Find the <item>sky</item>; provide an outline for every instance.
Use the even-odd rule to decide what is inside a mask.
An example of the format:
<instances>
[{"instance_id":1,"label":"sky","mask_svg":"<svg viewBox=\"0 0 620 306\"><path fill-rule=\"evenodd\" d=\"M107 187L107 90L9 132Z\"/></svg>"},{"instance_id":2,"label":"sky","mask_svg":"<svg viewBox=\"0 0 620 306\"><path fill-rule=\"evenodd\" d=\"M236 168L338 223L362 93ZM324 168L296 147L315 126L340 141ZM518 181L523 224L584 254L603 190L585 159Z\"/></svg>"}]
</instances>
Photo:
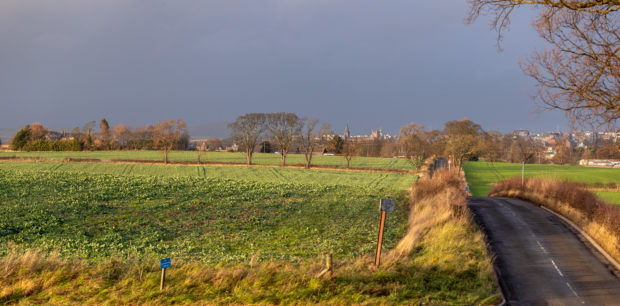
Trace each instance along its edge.
<instances>
[{"instance_id":1,"label":"sky","mask_svg":"<svg viewBox=\"0 0 620 306\"><path fill-rule=\"evenodd\" d=\"M513 17L513 22L502 43L503 52L498 52L495 33L489 29L489 18L481 18L471 26L464 23L468 8L466 1L407 0L220 0L169 0L53 0L1 0L0 8L0 128L16 128L35 121L54 128L70 129L104 117L112 124L144 125L165 119L184 119L190 127L232 121L238 116L250 112L293 112L305 117L316 117L331 124L337 132L348 123L353 134L369 134L371 129L380 127L388 133L397 133L399 127L410 122L422 124L429 129L441 129L446 121L467 118L481 124L484 129L506 132L522 128L538 131L554 130L568 126L561 111L538 113L531 97L534 87L518 66L518 60L535 49L546 47L530 25L535 12L522 8Z\"/></svg>"}]
</instances>

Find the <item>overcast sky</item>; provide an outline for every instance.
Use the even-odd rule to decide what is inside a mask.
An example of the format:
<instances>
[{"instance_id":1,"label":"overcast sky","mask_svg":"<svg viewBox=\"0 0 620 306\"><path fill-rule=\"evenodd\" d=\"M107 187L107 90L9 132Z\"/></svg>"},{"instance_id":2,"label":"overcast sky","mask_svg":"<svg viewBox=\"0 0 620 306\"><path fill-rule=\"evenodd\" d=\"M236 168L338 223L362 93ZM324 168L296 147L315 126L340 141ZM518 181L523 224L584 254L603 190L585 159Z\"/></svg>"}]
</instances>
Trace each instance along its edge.
<instances>
[{"instance_id":1,"label":"overcast sky","mask_svg":"<svg viewBox=\"0 0 620 306\"><path fill-rule=\"evenodd\" d=\"M504 52L498 52L495 42L496 33L489 30L488 17L468 26L462 22L468 12L466 1L408 0L259 0L237 1L77 0L1 0L0 8L0 128L18 127L34 122L57 128L69 128L106 117L111 124L123 123L141 125L164 119L183 119L191 126L231 120L244 113L285 111L318 118L331 123L338 132L348 122L353 133L369 133L371 128L381 127L387 132L396 132L400 126L410 122L422 123L429 128L442 128L445 121L467 117L482 125L485 130L510 131L514 129L550 130L567 126L563 115L557 112L537 114L529 93L533 92L530 80L524 76L518 66L518 58L544 45L530 26L533 11L519 10L503 43Z\"/></svg>"}]
</instances>

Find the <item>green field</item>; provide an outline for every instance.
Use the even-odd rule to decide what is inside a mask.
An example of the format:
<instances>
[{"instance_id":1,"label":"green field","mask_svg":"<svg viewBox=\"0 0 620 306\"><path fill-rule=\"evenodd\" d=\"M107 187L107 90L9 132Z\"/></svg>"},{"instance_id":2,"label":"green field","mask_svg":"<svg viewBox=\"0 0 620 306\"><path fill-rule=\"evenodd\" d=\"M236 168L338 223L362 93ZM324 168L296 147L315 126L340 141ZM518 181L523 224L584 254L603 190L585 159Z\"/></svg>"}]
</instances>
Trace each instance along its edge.
<instances>
[{"instance_id":1,"label":"green field","mask_svg":"<svg viewBox=\"0 0 620 306\"><path fill-rule=\"evenodd\" d=\"M376 242L377 203L380 198L391 197L399 200L399 210L388 218L385 247L390 248L404 234L407 214L403 190L414 182L415 176L399 174L345 172L271 168L172 166L39 162L0 163L0 244L13 243L19 247L58 251L63 255L94 259L110 257L142 256L183 258L211 263L222 262L246 262L252 257L290 261L315 257L322 252L332 252L338 259L352 259L372 252Z\"/></svg>"},{"instance_id":2,"label":"green field","mask_svg":"<svg viewBox=\"0 0 620 306\"><path fill-rule=\"evenodd\" d=\"M538 177L587 183L620 183L620 169L583 167L579 166L543 165L535 164L525 164L525 177ZM500 162L490 163L481 161L477 162L467 162L464 166L464 170L473 195L476 196L485 196L495 183L503 179L515 177L521 177L521 164ZM620 204L620 193L616 192L594 192L605 200L614 203Z\"/></svg>"},{"instance_id":3,"label":"green field","mask_svg":"<svg viewBox=\"0 0 620 306\"><path fill-rule=\"evenodd\" d=\"M618 204L620 205L620 192L606 191L595 191L594 193L606 202Z\"/></svg>"},{"instance_id":4,"label":"green field","mask_svg":"<svg viewBox=\"0 0 620 306\"><path fill-rule=\"evenodd\" d=\"M379 212L378 199L393 198L397 203L396 211L388 214L384 236L383 254L388 254L405 235L409 211L406 189L418 178L413 175L396 173L299 169L272 167L169 165L52 162L12 162L0 162L0 292L0 304L275 304L477 304L490 305L499 302L492 269L481 233L467 218L455 217L427 228L411 253L375 268L372 263L376 244ZM159 258L172 257L165 290L159 290ZM334 275L317 276L324 266L321 254L333 253Z\"/></svg>"},{"instance_id":5,"label":"green field","mask_svg":"<svg viewBox=\"0 0 620 306\"><path fill-rule=\"evenodd\" d=\"M61 160L65 158L89 158L105 160L118 159L163 160L163 154L158 151L96 151L94 152L84 151L82 152L0 152L0 157L7 157L11 156L22 157L40 157ZM387 169L397 169L412 170L411 166L405 159L391 158L365 157L354 157L351 162L351 167L356 168ZM245 163L246 161L244 153L214 152L206 152L201 157L201 161L205 161L225 163ZM315 155L312 160L313 165L346 167L346 162L343 156L329 156ZM271 153L255 153L253 157L253 163L259 165L279 165L280 161L280 155ZM170 161L197 161L198 155L198 151L172 151L169 156ZM287 165L300 165L305 164L305 158L303 154L288 154L287 159Z\"/></svg>"}]
</instances>

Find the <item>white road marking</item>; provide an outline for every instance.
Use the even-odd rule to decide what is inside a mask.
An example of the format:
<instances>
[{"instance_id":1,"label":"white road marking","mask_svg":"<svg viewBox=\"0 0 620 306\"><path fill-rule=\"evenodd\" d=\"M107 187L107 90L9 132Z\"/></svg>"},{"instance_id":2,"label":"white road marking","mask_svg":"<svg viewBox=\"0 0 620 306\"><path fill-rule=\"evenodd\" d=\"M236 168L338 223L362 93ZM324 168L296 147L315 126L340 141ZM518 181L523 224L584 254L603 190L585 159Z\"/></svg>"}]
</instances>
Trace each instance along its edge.
<instances>
[{"instance_id":1,"label":"white road marking","mask_svg":"<svg viewBox=\"0 0 620 306\"><path fill-rule=\"evenodd\" d=\"M554 261L555 260L551 260L551 262L555 268L556 270L560 275L560 276L564 277L564 276Z\"/></svg>"},{"instance_id":2,"label":"white road marking","mask_svg":"<svg viewBox=\"0 0 620 306\"><path fill-rule=\"evenodd\" d=\"M541 241L536 240L538 241L536 241L541 250L546 254L548 253L545 248L544 248L540 242Z\"/></svg>"},{"instance_id":3,"label":"white road marking","mask_svg":"<svg viewBox=\"0 0 620 306\"><path fill-rule=\"evenodd\" d=\"M577 293L567 281L566 283L567 287L571 290L574 295L580 300L581 304L585 304L585 303L580 297Z\"/></svg>"}]
</instances>

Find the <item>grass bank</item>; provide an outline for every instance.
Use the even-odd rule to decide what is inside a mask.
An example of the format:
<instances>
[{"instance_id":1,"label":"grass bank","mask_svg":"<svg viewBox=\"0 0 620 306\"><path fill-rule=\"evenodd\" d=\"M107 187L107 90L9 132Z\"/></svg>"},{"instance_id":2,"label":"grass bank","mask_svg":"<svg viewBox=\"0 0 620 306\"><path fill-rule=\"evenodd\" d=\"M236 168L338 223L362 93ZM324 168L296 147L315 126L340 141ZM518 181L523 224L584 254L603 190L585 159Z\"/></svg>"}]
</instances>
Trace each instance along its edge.
<instances>
[{"instance_id":1,"label":"grass bank","mask_svg":"<svg viewBox=\"0 0 620 306\"><path fill-rule=\"evenodd\" d=\"M601 245L611 256L620 262L620 207L605 202L590 192L581 188L578 184L566 181L542 179L526 179L523 186L520 179L509 179L500 182L489 192L489 196L515 197L530 201L544 206L571 220Z\"/></svg>"}]
</instances>

